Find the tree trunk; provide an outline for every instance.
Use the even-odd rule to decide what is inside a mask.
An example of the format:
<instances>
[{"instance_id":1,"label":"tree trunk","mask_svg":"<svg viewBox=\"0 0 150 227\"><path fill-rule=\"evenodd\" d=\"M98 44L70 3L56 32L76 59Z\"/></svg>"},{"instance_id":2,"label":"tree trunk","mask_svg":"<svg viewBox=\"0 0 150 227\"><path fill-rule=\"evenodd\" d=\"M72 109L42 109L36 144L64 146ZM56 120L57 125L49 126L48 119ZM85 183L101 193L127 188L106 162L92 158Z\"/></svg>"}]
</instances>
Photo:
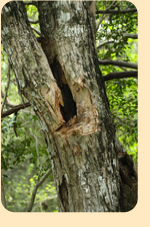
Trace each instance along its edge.
<instances>
[{"instance_id":1,"label":"tree trunk","mask_svg":"<svg viewBox=\"0 0 150 227\"><path fill-rule=\"evenodd\" d=\"M95 34L94 15L89 2L82 2L62 1L58 2L44 1L38 2L39 19L40 23L42 42L40 46L35 37L28 21L23 2L8 2L3 8L2 13L2 39L3 45L8 55L9 62L14 72L20 93L28 99L40 121L48 145L58 197L59 211L64 212L108 212L127 211L133 208L136 203L137 180L133 168L133 162L130 157L126 154L115 135L115 126L112 120L104 84L98 63L94 40ZM134 198L131 203L131 193Z\"/></svg>"}]
</instances>

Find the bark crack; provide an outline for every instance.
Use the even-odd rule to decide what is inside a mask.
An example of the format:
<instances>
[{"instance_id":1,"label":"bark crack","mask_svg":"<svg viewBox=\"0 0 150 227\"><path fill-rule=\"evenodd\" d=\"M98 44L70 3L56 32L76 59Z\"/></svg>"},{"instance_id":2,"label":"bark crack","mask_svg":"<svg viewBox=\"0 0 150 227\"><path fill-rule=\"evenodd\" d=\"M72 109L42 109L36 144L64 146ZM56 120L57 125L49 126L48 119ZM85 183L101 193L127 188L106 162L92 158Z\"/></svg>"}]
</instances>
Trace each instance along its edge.
<instances>
[{"instance_id":1,"label":"bark crack","mask_svg":"<svg viewBox=\"0 0 150 227\"><path fill-rule=\"evenodd\" d=\"M68 196L68 189L67 189L65 177L63 175L62 180L62 182L59 186L59 191L60 199L64 209L64 212L69 212L70 211L69 207Z\"/></svg>"}]
</instances>

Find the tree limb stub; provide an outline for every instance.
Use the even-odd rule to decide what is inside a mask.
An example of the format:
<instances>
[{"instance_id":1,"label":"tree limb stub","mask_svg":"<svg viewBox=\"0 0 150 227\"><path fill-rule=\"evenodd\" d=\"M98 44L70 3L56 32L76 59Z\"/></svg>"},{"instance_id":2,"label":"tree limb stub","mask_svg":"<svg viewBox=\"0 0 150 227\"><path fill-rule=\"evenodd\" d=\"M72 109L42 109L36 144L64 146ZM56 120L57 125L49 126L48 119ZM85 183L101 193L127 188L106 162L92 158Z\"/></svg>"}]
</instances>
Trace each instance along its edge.
<instances>
[{"instance_id":1,"label":"tree limb stub","mask_svg":"<svg viewBox=\"0 0 150 227\"><path fill-rule=\"evenodd\" d=\"M138 76L138 72L136 71L127 71L125 72L111 73L104 76L103 77L104 81L107 81L115 79L128 78L132 77L137 78Z\"/></svg>"}]
</instances>

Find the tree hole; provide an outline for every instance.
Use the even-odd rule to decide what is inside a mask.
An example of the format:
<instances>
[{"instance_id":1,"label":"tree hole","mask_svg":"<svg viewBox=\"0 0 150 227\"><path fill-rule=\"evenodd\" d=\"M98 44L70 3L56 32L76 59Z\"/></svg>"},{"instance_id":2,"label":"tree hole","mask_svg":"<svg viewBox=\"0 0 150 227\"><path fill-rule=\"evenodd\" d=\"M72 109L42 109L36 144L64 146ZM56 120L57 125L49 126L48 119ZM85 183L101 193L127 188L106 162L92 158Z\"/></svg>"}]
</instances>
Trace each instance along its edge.
<instances>
[{"instance_id":1,"label":"tree hole","mask_svg":"<svg viewBox=\"0 0 150 227\"><path fill-rule=\"evenodd\" d=\"M53 75L56 80L57 84L61 91L64 104L64 106L60 105L60 110L63 117L66 123L67 122L76 115L77 115L77 110L75 100L74 102L73 97L69 87L65 78L65 76L61 66L59 62L58 62L56 58L50 66L53 74Z\"/></svg>"}]
</instances>

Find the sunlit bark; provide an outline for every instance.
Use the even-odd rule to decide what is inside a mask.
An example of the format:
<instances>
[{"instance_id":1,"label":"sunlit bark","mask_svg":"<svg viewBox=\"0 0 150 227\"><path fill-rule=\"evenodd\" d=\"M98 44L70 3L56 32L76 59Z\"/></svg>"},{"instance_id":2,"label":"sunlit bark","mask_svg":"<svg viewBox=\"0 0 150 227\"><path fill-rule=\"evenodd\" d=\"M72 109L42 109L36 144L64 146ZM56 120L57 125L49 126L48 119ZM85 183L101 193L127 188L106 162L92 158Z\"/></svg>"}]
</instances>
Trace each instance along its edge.
<instances>
[{"instance_id":1,"label":"sunlit bark","mask_svg":"<svg viewBox=\"0 0 150 227\"><path fill-rule=\"evenodd\" d=\"M99 68L97 56L94 42L95 34L94 16L89 7L89 2L79 2L65 1L55 2L48 1L44 2L38 2L39 19L42 37L42 42L41 46L37 41L30 26L23 3L21 2L10 2L2 8L2 39L4 47L8 55L9 62L15 74L20 94L25 96L31 104L36 114L39 118L48 145L56 187L60 212L111 212L121 211L120 201L121 201L120 193L121 179L119 171L118 153L124 151L115 135L115 127L112 120L103 80Z\"/></svg>"}]
</instances>

